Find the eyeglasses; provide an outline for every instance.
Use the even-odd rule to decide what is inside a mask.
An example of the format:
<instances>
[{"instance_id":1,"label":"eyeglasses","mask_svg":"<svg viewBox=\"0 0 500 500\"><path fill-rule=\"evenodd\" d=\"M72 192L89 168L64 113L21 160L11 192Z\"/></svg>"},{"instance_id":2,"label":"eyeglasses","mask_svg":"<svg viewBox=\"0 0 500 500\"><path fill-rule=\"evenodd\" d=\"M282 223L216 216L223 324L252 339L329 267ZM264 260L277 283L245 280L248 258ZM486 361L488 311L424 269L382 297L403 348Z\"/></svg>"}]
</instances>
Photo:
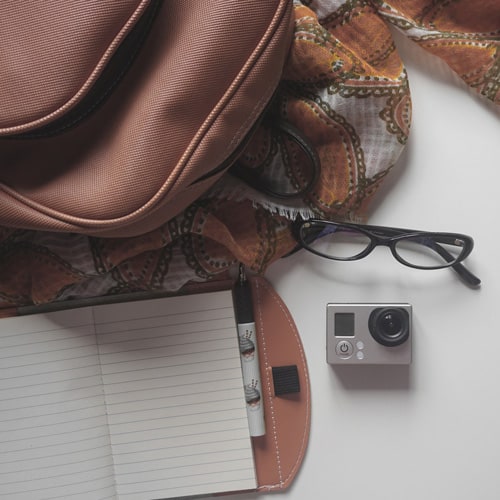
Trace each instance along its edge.
<instances>
[{"instance_id":1,"label":"eyeglasses","mask_svg":"<svg viewBox=\"0 0 500 500\"><path fill-rule=\"evenodd\" d=\"M321 257L341 261L354 261L365 257L372 252L375 247L380 245L389 247L395 259L404 265L418 269L439 269L449 267L456 271L462 280L469 285L475 287L480 286L481 280L474 275L461 263L471 252L473 248L473 239L466 235L455 233L427 232L414 230L326 221L314 219L304 220L298 219L294 224L294 233L299 245L297 249L301 247Z\"/></svg>"}]
</instances>

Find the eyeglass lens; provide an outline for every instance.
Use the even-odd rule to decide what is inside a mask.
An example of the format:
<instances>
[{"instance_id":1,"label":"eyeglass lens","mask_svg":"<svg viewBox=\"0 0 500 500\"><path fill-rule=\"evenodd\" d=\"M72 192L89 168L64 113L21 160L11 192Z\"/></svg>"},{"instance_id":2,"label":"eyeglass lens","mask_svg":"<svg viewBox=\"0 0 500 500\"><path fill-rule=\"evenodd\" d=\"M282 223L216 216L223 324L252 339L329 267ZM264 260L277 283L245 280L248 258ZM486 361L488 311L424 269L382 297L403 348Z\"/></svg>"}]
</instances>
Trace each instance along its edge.
<instances>
[{"instance_id":1,"label":"eyeglass lens","mask_svg":"<svg viewBox=\"0 0 500 500\"><path fill-rule=\"evenodd\" d=\"M450 264L458 260L464 250L463 242L459 240L450 241L446 239L441 239L435 236L431 237L425 236L422 237L417 236L410 237L400 240L396 243L394 248L399 257L410 265L430 269Z\"/></svg>"},{"instance_id":2,"label":"eyeglass lens","mask_svg":"<svg viewBox=\"0 0 500 500\"><path fill-rule=\"evenodd\" d=\"M363 253L371 244L371 239L364 233L346 228L338 227L335 225L319 225L314 224L303 226L302 237L307 247L328 258L343 260L352 259Z\"/></svg>"}]
</instances>

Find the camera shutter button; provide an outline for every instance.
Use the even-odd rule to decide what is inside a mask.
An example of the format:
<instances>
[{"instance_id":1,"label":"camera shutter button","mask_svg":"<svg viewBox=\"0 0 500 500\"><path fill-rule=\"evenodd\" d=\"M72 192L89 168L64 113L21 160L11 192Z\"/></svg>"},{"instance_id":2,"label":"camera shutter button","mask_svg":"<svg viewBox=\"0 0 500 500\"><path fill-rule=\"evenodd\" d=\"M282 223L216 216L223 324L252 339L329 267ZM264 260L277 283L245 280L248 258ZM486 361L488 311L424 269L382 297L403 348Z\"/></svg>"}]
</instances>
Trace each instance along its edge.
<instances>
[{"instance_id":1,"label":"camera shutter button","mask_svg":"<svg viewBox=\"0 0 500 500\"><path fill-rule=\"evenodd\" d=\"M353 347L351 343L346 340L342 340L337 343L336 350L337 355L343 358L349 358L353 353Z\"/></svg>"}]
</instances>

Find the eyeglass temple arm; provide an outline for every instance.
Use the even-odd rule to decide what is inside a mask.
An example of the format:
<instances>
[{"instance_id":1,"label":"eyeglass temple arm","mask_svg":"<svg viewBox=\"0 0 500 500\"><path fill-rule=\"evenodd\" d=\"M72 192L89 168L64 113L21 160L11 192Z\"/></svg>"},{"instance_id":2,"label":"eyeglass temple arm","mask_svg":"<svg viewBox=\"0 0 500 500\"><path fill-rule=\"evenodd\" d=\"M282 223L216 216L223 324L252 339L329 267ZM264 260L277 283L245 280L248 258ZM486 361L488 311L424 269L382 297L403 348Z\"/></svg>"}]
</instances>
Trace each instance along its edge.
<instances>
[{"instance_id":1,"label":"eyeglass temple arm","mask_svg":"<svg viewBox=\"0 0 500 500\"><path fill-rule=\"evenodd\" d=\"M451 266L457 273L464 282L470 286L477 287L481 284L481 280L471 272L461 263L456 263ZM434 242L433 249L443 257L447 262L451 262L455 259L447 250L437 243Z\"/></svg>"}]
</instances>

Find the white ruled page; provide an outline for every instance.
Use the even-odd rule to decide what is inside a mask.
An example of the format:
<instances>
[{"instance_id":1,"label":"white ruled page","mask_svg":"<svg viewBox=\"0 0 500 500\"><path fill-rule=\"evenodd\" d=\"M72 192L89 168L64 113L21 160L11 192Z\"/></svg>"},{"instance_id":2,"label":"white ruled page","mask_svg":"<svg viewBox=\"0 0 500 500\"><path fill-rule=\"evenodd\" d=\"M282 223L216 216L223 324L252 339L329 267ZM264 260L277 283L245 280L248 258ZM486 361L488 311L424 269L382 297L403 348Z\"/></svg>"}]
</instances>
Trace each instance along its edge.
<instances>
[{"instance_id":1,"label":"white ruled page","mask_svg":"<svg viewBox=\"0 0 500 500\"><path fill-rule=\"evenodd\" d=\"M99 363L91 309L76 310L4 319L0 319L0 498L5 500L56 499L72 500L107 499L115 498L112 458L107 424Z\"/></svg>"},{"instance_id":2,"label":"white ruled page","mask_svg":"<svg viewBox=\"0 0 500 500\"><path fill-rule=\"evenodd\" d=\"M231 291L209 293L95 307L94 312L115 468L116 486L119 499L136 500L176 497L256 488L256 483L252 449L245 404L238 343Z\"/></svg>"}]
</instances>

